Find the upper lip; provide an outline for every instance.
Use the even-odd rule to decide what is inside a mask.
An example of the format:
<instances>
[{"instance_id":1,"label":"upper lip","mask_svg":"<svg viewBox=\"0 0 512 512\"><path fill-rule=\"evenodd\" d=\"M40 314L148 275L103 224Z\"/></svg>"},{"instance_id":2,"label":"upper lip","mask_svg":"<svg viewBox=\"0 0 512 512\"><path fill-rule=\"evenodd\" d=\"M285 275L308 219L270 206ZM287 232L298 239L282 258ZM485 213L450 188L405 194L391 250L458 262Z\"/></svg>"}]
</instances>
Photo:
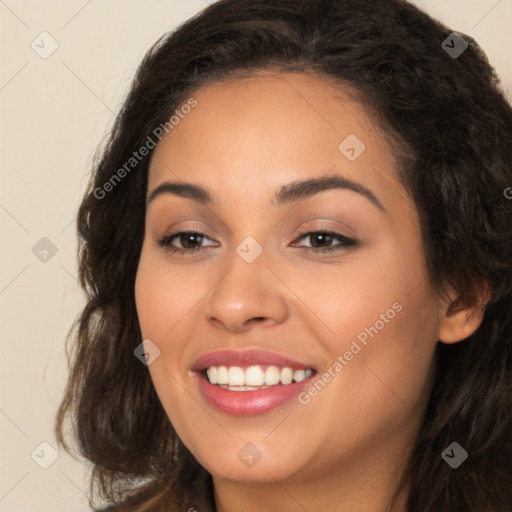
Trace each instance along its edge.
<instances>
[{"instance_id":1,"label":"upper lip","mask_svg":"<svg viewBox=\"0 0 512 512\"><path fill-rule=\"evenodd\" d=\"M227 349L221 349L204 354L195 361L193 368L196 371L204 370L212 366L241 366L264 365L272 365L282 367L289 367L293 369L315 369L310 363L303 363L289 358L274 352L258 349L239 350Z\"/></svg>"}]
</instances>

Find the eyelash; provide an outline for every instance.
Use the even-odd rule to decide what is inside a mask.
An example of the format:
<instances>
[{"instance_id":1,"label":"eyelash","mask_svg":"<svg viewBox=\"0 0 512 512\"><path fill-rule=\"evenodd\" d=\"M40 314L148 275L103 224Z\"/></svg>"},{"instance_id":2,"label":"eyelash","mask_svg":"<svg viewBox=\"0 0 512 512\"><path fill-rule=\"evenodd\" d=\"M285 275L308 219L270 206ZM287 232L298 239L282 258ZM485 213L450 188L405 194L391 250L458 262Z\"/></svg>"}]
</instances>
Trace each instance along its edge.
<instances>
[{"instance_id":1,"label":"eyelash","mask_svg":"<svg viewBox=\"0 0 512 512\"><path fill-rule=\"evenodd\" d=\"M325 253L348 249L356 246L358 242L354 239L345 236L338 233L323 230L311 231L304 231L298 235L297 240L307 237L309 235L321 234L330 236L340 241L339 245L332 247L314 248L316 247L300 247L300 249L308 252L319 253ZM204 248L199 247L192 249L184 249L172 246L171 243L173 239L182 235L198 235L204 238L209 238L205 234L198 231L191 230L189 231L179 231L165 236L165 237L158 241L158 245L166 251L185 255L195 253Z\"/></svg>"}]
</instances>

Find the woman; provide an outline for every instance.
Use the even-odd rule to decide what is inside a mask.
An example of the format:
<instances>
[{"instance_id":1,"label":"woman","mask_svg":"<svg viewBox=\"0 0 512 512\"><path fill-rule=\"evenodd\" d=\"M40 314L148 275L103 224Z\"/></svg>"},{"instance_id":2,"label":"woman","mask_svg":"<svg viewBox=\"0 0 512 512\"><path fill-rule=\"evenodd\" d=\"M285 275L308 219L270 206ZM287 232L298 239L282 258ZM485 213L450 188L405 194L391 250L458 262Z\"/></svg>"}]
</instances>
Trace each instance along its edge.
<instances>
[{"instance_id":1,"label":"woman","mask_svg":"<svg viewBox=\"0 0 512 512\"><path fill-rule=\"evenodd\" d=\"M103 152L79 211L80 279L89 299L80 317L68 385L57 419L57 437L64 447L63 421L70 414L80 454L93 463L91 487L117 511L274 510L505 512L511 510L512 300L512 211L508 191L512 183L512 110L487 59L473 38L455 33L402 0L220 0L159 41L145 56Z\"/></svg>"}]
</instances>

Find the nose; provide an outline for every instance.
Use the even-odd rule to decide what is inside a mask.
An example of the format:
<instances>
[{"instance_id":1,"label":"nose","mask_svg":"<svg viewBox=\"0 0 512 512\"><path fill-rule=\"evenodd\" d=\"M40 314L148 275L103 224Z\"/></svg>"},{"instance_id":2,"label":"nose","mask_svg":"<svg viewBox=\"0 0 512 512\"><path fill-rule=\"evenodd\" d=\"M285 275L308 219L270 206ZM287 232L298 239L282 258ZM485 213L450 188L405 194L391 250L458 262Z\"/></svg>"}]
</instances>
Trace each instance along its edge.
<instances>
[{"instance_id":1,"label":"nose","mask_svg":"<svg viewBox=\"0 0 512 512\"><path fill-rule=\"evenodd\" d=\"M219 328L232 332L242 332L248 330L255 324L280 324L288 317L288 306L285 295L286 287L267 266L265 251L252 263L247 263L234 251L227 265L225 272L203 302L203 313L208 322Z\"/></svg>"}]
</instances>

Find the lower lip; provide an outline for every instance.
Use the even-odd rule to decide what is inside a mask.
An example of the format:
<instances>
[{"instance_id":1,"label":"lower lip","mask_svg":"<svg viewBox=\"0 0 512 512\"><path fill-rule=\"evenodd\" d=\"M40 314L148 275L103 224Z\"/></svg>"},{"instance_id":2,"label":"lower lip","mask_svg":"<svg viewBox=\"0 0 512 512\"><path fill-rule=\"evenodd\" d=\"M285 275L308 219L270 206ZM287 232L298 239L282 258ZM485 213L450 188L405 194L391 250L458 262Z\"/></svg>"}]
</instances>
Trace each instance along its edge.
<instances>
[{"instance_id":1,"label":"lower lip","mask_svg":"<svg viewBox=\"0 0 512 512\"><path fill-rule=\"evenodd\" d=\"M198 374L199 386L200 391L206 400L217 410L228 414L242 416L250 416L264 413L272 410L290 401L298 395L309 383L311 376L300 382L287 385L278 385L259 390L249 391L232 391L224 389L210 383L207 379Z\"/></svg>"}]
</instances>

